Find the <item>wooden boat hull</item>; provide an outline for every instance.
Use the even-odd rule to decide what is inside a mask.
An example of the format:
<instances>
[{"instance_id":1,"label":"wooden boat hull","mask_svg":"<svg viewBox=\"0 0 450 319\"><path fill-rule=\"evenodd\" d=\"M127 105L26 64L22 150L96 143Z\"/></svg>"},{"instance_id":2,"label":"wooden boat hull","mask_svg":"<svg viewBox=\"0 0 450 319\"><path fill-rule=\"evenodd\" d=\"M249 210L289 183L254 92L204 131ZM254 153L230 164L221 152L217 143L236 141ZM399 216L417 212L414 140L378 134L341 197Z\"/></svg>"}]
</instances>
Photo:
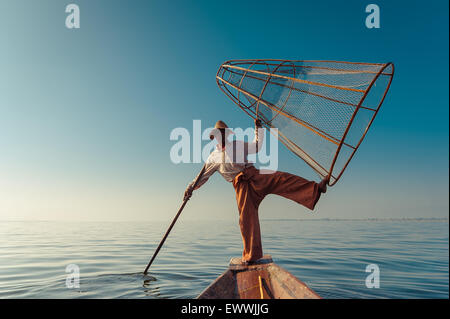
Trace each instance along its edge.
<instances>
[{"instance_id":1,"label":"wooden boat hull","mask_svg":"<svg viewBox=\"0 0 450 319\"><path fill-rule=\"evenodd\" d=\"M304 283L299 280L287 271L273 262L270 256L267 255L251 265L243 265L240 258L235 258L231 259L229 269L220 276L196 298L200 299L318 299L321 297L313 291Z\"/></svg>"}]
</instances>

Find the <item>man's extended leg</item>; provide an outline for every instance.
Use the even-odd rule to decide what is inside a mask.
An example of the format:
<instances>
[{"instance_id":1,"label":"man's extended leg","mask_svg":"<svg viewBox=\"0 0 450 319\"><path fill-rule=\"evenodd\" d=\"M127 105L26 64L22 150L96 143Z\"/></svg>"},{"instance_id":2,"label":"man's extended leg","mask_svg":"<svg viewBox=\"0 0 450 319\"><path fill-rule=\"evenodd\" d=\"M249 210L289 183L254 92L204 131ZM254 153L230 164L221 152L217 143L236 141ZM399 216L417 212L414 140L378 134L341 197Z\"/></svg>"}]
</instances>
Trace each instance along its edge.
<instances>
[{"instance_id":1,"label":"man's extended leg","mask_svg":"<svg viewBox=\"0 0 450 319\"><path fill-rule=\"evenodd\" d=\"M312 210L313 210L321 195L321 191L319 188L319 184L313 181L309 181L301 177L285 172L276 172L272 174L260 174L258 177L258 188L261 188L264 195L271 194L279 195L292 200Z\"/></svg>"}]
</instances>

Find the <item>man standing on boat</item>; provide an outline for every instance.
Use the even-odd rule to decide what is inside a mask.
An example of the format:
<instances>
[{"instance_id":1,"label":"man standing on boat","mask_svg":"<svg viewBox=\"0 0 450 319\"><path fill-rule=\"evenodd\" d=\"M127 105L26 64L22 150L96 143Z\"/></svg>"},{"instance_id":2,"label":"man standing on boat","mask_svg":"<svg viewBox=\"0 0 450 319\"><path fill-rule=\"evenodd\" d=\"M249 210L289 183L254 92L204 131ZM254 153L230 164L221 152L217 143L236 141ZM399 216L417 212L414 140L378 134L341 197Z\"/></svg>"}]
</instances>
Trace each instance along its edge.
<instances>
[{"instance_id":1,"label":"man standing on boat","mask_svg":"<svg viewBox=\"0 0 450 319\"><path fill-rule=\"evenodd\" d=\"M292 200L308 208L313 210L322 193L326 192L328 179L324 179L319 183L314 182L295 175L284 172L262 173L246 160L248 155L257 153L260 149L263 139L261 124L260 120L255 120L255 140L251 143L235 140L229 141L228 137L233 133L223 121L218 121L209 137L218 141L216 148L209 156L206 162L204 171L197 183L195 190L202 186L214 172L218 171L227 181L232 183L235 189L238 208L240 217L239 221L243 242L243 249L242 262L246 263L253 262L263 257L258 211L259 205L266 195L271 194L279 195ZM194 182L188 185L185 194L185 199L192 195Z\"/></svg>"}]
</instances>

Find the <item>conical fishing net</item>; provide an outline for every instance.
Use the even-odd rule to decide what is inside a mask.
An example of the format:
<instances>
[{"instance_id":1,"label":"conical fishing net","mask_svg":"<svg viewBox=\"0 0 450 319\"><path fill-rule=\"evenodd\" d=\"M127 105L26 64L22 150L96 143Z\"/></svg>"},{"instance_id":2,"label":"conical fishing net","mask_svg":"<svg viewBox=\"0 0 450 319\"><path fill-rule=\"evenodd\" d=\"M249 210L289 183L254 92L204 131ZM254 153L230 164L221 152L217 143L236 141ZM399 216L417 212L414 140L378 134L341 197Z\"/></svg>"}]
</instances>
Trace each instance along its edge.
<instances>
[{"instance_id":1,"label":"conical fishing net","mask_svg":"<svg viewBox=\"0 0 450 319\"><path fill-rule=\"evenodd\" d=\"M267 128L277 128L279 140L314 169L323 178L327 176L331 179L329 184L334 185L340 177L364 138L381 105L388 90L394 73L393 63L380 64L376 63L361 63L326 61L255 60L230 60L221 65L216 76L219 88L251 117L260 119Z\"/></svg>"}]
</instances>

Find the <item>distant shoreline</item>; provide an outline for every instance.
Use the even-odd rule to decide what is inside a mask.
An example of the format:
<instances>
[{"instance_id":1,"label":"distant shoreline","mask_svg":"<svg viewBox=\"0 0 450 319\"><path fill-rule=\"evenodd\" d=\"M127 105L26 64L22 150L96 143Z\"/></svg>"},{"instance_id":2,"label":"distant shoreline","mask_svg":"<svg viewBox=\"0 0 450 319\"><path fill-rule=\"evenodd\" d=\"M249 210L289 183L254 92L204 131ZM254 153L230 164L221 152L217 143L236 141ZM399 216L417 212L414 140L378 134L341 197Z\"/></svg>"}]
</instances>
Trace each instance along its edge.
<instances>
[{"instance_id":1,"label":"distant shoreline","mask_svg":"<svg viewBox=\"0 0 450 319\"><path fill-rule=\"evenodd\" d=\"M290 219L259 219L262 221L444 221L448 222L450 218L358 218L311 218L305 219L297 218L294 218Z\"/></svg>"},{"instance_id":2,"label":"distant shoreline","mask_svg":"<svg viewBox=\"0 0 450 319\"><path fill-rule=\"evenodd\" d=\"M287 221L334 221L338 222L345 221L370 222L383 221L418 222L449 222L449 218L436 218L438 217L432 218L419 217L417 218L283 218L279 219L271 218L260 218L260 221L276 222ZM107 221L95 220L26 220L16 219L16 220L11 219L9 220L0 220L0 223L5 222L51 222L74 223L130 223L141 222L145 223L160 222L167 222L167 220L157 219L159 220L109 220ZM204 221L227 222L232 221L229 219L187 219L183 222L200 222Z\"/></svg>"}]
</instances>

